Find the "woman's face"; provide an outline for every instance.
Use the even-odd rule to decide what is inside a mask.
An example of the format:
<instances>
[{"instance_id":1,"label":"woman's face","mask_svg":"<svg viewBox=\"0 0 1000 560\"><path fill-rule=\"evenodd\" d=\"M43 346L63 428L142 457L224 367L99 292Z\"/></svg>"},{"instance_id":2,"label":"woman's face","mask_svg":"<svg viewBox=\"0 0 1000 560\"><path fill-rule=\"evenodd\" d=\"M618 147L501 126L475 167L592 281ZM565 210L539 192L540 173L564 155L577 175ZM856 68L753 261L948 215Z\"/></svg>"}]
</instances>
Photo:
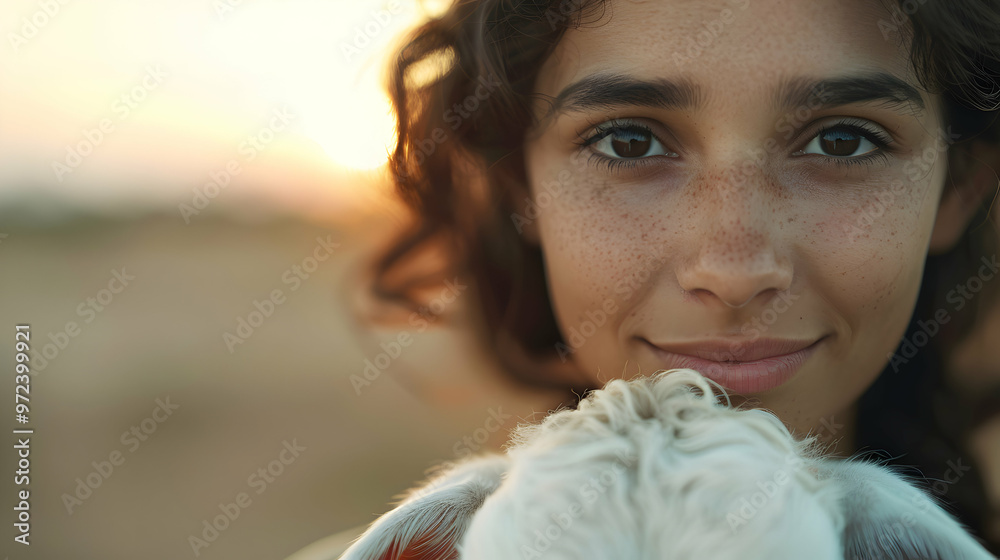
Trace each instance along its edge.
<instances>
[{"instance_id":1,"label":"woman's face","mask_svg":"<svg viewBox=\"0 0 1000 560\"><path fill-rule=\"evenodd\" d=\"M532 199L514 222L542 245L554 310L567 344L556 348L594 383L686 365L700 370L742 396L750 396L800 431L847 422L852 404L883 369L903 335L914 306L944 181L949 133L939 125L939 100L919 87L897 28L905 16L884 11L875 1L690 0L611 1L601 22L568 31L538 74L536 113L541 122L526 137L525 154Z\"/></svg>"}]
</instances>

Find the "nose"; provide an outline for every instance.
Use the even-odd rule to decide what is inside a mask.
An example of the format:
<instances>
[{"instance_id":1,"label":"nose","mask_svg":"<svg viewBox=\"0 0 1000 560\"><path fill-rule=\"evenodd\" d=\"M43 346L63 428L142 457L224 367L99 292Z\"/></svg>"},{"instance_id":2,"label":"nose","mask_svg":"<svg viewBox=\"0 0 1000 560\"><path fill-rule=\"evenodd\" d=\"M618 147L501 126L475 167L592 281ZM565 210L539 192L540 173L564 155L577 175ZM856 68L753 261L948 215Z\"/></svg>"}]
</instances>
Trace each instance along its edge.
<instances>
[{"instance_id":1,"label":"nose","mask_svg":"<svg viewBox=\"0 0 1000 560\"><path fill-rule=\"evenodd\" d=\"M774 186L758 180L739 181L730 173L704 176L688 185L689 225L688 254L683 255L676 270L678 283L685 292L707 304L723 304L730 308L742 308L757 298L769 300L777 292L789 289L793 278L792 257L786 252L790 244L784 242L780 220L784 220L781 201Z\"/></svg>"}]
</instances>

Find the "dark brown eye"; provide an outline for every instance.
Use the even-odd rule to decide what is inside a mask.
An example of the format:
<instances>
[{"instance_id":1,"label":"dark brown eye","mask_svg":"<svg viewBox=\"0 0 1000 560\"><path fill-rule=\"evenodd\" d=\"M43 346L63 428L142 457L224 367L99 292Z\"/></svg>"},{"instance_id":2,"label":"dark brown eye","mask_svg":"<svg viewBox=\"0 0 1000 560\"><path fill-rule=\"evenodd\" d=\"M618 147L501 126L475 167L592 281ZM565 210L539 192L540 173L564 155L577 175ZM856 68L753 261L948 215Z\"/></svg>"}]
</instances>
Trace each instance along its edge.
<instances>
[{"instance_id":1,"label":"dark brown eye","mask_svg":"<svg viewBox=\"0 0 1000 560\"><path fill-rule=\"evenodd\" d=\"M861 136L850 131L833 129L825 131L819 135L821 147L825 153L829 155L846 157L852 155L858 148L862 140Z\"/></svg>"},{"instance_id":2,"label":"dark brown eye","mask_svg":"<svg viewBox=\"0 0 1000 560\"><path fill-rule=\"evenodd\" d=\"M807 154L816 154L839 158L848 158L860 156L880 148L863 133L852 126L837 126L820 131L800 153Z\"/></svg>"},{"instance_id":3,"label":"dark brown eye","mask_svg":"<svg viewBox=\"0 0 1000 560\"><path fill-rule=\"evenodd\" d=\"M596 151L610 158L617 159L633 159L664 155L675 157L678 155L667 150L647 127L636 125L618 125L609 127L595 134L593 138L586 143Z\"/></svg>"},{"instance_id":4,"label":"dark brown eye","mask_svg":"<svg viewBox=\"0 0 1000 560\"><path fill-rule=\"evenodd\" d=\"M638 157L642 157L647 154L652 143L652 136L647 134L645 138L640 137L632 132L627 132L621 135L615 134L610 135L612 139L611 146L615 154L621 157L631 158Z\"/></svg>"}]
</instances>

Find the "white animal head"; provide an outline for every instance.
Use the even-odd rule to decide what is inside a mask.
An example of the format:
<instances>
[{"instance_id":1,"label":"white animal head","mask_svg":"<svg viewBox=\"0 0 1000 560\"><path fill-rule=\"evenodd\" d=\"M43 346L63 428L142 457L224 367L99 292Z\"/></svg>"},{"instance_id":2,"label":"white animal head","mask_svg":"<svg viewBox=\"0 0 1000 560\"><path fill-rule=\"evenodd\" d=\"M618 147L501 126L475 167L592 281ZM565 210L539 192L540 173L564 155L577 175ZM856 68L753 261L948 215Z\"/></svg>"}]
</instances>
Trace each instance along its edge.
<instances>
[{"instance_id":1,"label":"white animal head","mask_svg":"<svg viewBox=\"0 0 1000 560\"><path fill-rule=\"evenodd\" d=\"M992 558L958 523L903 478L881 465L824 458L814 439L795 440L774 414L760 410L736 410L718 402L707 380L693 370L674 370L631 381L616 380L587 396L576 410L555 411L539 424L518 427L506 454L477 457L446 469L374 523L340 559L346 560L460 559L464 560L601 559L629 560L824 559L985 559Z\"/></svg>"}]
</instances>

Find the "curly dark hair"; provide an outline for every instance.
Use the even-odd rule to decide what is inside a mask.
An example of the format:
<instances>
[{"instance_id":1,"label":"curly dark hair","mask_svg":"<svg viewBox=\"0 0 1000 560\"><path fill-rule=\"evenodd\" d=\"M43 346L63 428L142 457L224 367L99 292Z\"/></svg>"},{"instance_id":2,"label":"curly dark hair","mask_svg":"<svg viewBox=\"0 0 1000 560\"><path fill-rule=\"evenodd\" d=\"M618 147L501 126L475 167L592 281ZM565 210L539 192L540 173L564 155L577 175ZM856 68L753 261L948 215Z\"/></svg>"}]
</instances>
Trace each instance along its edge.
<instances>
[{"instance_id":1,"label":"curly dark hair","mask_svg":"<svg viewBox=\"0 0 1000 560\"><path fill-rule=\"evenodd\" d=\"M413 30L403 41L389 71L389 88L397 119L398 141L389 163L399 197L412 209L413 223L375 263L373 290L379 298L418 308L418 290L439 277L398 274L411 258L430 243L446 249L448 268L437 272L471 279L476 289L475 309L485 338L508 373L526 384L563 387L575 393L588 389L549 375L540 364L562 340L546 286L541 249L519 235L510 217L518 210L510 184L527 185L522 147L526 133L535 123L531 107L537 71L567 30L599 22L609 7L607 0L456 0L447 11ZM1000 0L879 0L894 16L889 25L910 52L910 61L922 86L943 98L943 123L962 139L949 147L950 169L970 144L980 142L1000 149L1000 127L996 123L1000 101ZM877 427L859 436L860 442L892 449L887 414L904 417L901 406L910 408L919 438L931 433L955 449L962 449L962 426L929 416L925 408L944 389L940 367L922 374L927 380L915 396L912 382L904 392L901 380L914 380L918 374L904 372L890 378L884 371L876 386L862 399L859 419ZM914 318L927 318L943 306L943 291L976 269L980 255L995 253L997 236L989 221L989 204L982 204L965 234L949 253L928 258ZM969 489L950 493L961 518L972 526L983 522L986 504L981 481L974 475L962 481ZM975 322L974 313L963 313L949 325L949 333L922 350L929 358L911 361L912 368L941 363L941 354ZM936 470L926 465L938 460L911 450L906 460L919 466L930 477ZM460 171L474 168L484 171L476 181ZM461 105L475 98L476 110L461 114ZM485 101L476 91L488 83L491 92Z\"/></svg>"}]
</instances>

